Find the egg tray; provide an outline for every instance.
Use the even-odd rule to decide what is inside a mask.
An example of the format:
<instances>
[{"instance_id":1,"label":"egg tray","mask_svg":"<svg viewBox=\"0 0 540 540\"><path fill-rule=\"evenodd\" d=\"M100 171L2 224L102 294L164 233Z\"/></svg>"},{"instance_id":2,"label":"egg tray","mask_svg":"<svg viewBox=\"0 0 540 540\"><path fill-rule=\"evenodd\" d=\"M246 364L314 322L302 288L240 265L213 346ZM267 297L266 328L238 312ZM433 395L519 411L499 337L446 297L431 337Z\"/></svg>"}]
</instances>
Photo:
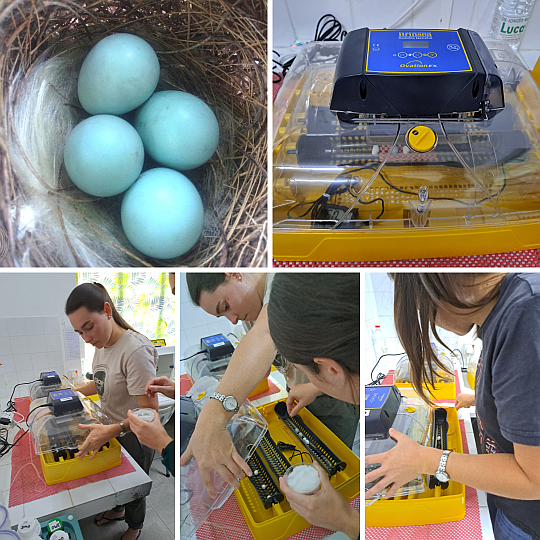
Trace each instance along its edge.
<instances>
[{"instance_id":1,"label":"egg tray","mask_svg":"<svg viewBox=\"0 0 540 540\"><path fill-rule=\"evenodd\" d=\"M255 540L283 540L311 526L307 521L292 510L286 498L281 501L266 508L249 478L245 478L241 483L239 489L235 490L234 494L241 512ZM346 467L342 470L337 471L330 481L337 490L349 502L360 495L360 459L339 438L313 415L307 409L301 411L303 423L315 437L319 439L333 455L339 455ZM295 447L302 452L309 452L308 448L291 431L278 416L274 409L276 401L257 408L268 423L268 431L272 440L277 444L281 442ZM303 461L303 457L297 454L289 459L285 458L293 464Z\"/></svg>"},{"instance_id":2,"label":"egg tray","mask_svg":"<svg viewBox=\"0 0 540 540\"><path fill-rule=\"evenodd\" d=\"M426 489L421 492L410 492L405 495L388 499L382 498L365 507L365 526L378 527L411 526L433 524L463 520L465 513L465 485L450 480L446 489L439 486ZM447 443L448 449L456 453L463 453L463 446L458 416L454 407L445 407L448 422Z\"/></svg>"},{"instance_id":3,"label":"egg tray","mask_svg":"<svg viewBox=\"0 0 540 540\"><path fill-rule=\"evenodd\" d=\"M299 414L291 418L288 414L285 402L279 402L275 407L276 413L295 437L302 443L311 455L321 466L326 471L330 477L345 469L346 463L340 460L305 424Z\"/></svg>"},{"instance_id":4,"label":"egg tray","mask_svg":"<svg viewBox=\"0 0 540 540\"><path fill-rule=\"evenodd\" d=\"M274 504L278 504L284 500L284 496L279 489L278 486L273 477L266 468L260 455L258 450L256 451L248 462L253 474L249 479L256 491L265 509L269 509ZM276 476L275 471L274 472L274 476Z\"/></svg>"}]
</instances>

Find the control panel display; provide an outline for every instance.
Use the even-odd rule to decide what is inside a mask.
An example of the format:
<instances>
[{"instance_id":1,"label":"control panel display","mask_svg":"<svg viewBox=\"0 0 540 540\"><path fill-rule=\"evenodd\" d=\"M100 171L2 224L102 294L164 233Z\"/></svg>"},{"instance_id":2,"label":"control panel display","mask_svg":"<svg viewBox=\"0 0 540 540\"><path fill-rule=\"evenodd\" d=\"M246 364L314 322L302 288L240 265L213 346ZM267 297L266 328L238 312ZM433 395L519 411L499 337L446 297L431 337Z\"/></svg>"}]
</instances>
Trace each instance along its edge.
<instances>
[{"instance_id":1,"label":"control panel display","mask_svg":"<svg viewBox=\"0 0 540 540\"><path fill-rule=\"evenodd\" d=\"M366 72L379 73L397 73L401 74L418 73L451 73L473 71L459 33L455 31L443 30L415 31L399 30L370 30L368 39Z\"/></svg>"}]
</instances>

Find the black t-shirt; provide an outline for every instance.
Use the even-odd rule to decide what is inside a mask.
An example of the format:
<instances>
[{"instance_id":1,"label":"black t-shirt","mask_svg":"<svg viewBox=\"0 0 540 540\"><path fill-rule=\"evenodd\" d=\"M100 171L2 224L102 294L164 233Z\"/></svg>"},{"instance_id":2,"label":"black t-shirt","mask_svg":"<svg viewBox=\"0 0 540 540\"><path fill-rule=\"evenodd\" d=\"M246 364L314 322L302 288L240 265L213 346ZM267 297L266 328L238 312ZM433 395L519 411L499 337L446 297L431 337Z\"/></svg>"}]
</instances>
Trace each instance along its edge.
<instances>
[{"instance_id":1,"label":"black t-shirt","mask_svg":"<svg viewBox=\"0 0 540 540\"><path fill-rule=\"evenodd\" d=\"M540 273L516 274L505 276L497 302L477 333L483 344L481 358L478 365L476 377L476 409L482 449L483 453L514 453L513 443L530 446L540 446ZM526 501L494 496L495 504L510 521L536 540L540 540L540 500Z\"/></svg>"}]
</instances>

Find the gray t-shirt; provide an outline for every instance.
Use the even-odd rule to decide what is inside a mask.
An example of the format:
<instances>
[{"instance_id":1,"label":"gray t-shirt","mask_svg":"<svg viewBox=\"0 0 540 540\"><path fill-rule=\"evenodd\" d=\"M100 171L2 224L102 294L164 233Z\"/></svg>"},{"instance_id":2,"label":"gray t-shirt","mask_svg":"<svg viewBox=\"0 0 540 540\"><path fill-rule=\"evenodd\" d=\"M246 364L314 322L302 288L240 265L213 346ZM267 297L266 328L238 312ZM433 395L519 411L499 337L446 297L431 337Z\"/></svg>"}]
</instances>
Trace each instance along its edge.
<instances>
[{"instance_id":1,"label":"gray t-shirt","mask_svg":"<svg viewBox=\"0 0 540 540\"><path fill-rule=\"evenodd\" d=\"M147 382L156 376L157 362L157 350L145 336L127 329L115 344L110 347L96 350L93 358L92 369L97 392L100 398L102 411L114 422L119 422L127 418L127 410L140 407L136 396L144 395Z\"/></svg>"},{"instance_id":2,"label":"gray t-shirt","mask_svg":"<svg viewBox=\"0 0 540 540\"><path fill-rule=\"evenodd\" d=\"M484 344L476 375L476 408L482 453L514 453L513 443L530 446L540 446L540 393L538 389L540 381L540 274L530 273L513 273L504 278L497 302L477 334ZM540 500L526 501L494 496L495 504L511 522L535 539L540 540Z\"/></svg>"},{"instance_id":3,"label":"gray t-shirt","mask_svg":"<svg viewBox=\"0 0 540 540\"><path fill-rule=\"evenodd\" d=\"M299 384L304 384L309 382L309 378L302 372L294 367L294 365L286 361L279 353L272 364L284 375L289 388ZM268 304L273 280L276 274L272 273L267 273L266 277L264 293L262 305ZM243 327L246 333L252 328L256 321L243 321Z\"/></svg>"}]
</instances>

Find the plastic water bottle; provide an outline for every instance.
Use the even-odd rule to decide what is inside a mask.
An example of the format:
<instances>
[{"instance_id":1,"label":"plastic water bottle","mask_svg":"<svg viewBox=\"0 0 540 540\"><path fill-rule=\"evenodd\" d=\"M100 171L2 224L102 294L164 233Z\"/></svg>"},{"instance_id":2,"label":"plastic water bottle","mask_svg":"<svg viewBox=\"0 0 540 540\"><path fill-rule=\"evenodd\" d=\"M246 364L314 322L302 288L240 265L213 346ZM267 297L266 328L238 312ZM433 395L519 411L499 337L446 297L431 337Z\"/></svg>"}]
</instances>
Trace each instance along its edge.
<instances>
[{"instance_id":1,"label":"plastic water bottle","mask_svg":"<svg viewBox=\"0 0 540 540\"><path fill-rule=\"evenodd\" d=\"M490 37L500 40L506 43L516 52L521 42L535 2L535 0L502 0L496 8L490 32Z\"/></svg>"},{"instance_id":2,"label":"plastic water bottle","mask_svg":"<svg viewBox=\"0 0 540 540\"><path fill-rule=\"evenodd\" d=\"M382 355L387 354L388 350L385 337L381 329L380 325L376 325L372 336L373 340L373 343L377 359L379 359Z\"/></svg>"},{"instance_id":3,"label":"plastic water bottle","mask_svg":"<svg viewBox=\"0 0 540 540\"><path fill-rule=\"evenodd\" d=\"M10 387L4 365L0 363L0 411L4 411L7 407L7 403L10 397Z\"/></svg>"}]
</instances>

